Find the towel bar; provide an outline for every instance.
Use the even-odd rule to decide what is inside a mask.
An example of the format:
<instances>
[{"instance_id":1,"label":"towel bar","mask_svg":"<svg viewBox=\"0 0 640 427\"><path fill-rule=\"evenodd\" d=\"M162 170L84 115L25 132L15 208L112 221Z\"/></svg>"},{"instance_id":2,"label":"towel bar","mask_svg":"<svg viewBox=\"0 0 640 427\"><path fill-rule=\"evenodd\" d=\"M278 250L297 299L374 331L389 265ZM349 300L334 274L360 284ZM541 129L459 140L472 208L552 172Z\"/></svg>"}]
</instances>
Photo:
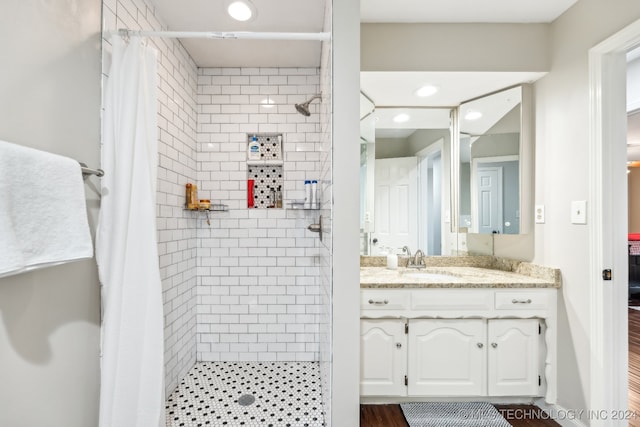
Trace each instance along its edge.
<instances>
[{"instance_id":1,"label":"towel bar","mask_svg":"<svg viewBox=\"0 0 640 427\"><path fill-rule=\"evenodd\" d=\"M85 163L79 162L81 166L82 173L85 177L88 175L95 175L99 177L105 176L104 175L104 171L101 169L94 169L88 168L88 167Z\"/></svg>"}]
</instances>

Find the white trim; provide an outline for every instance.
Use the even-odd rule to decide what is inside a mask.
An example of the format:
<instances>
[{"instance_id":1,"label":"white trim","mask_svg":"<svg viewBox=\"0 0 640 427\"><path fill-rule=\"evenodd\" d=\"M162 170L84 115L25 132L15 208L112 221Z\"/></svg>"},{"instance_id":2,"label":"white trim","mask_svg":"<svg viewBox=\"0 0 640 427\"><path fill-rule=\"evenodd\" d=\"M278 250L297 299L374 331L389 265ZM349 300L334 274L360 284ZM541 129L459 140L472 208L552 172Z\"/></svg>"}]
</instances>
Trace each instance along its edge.
<instances>
[{"instance_id":1,"label":"white trim","mask_svg":"<svg viewBox=\"0 0 640 427\"><path fill-rule=\"evenodd\" d=\"M544 401L544 399L537 399L534 403L552 418L563 427L586 427L586 424L581 421L588 419L587 411L580 413L575 411L571 411L557 404L549 404Z\"/></svg>"},{"instance_id":2,"label":"white trim","mask_svg":"<svg viewBox=\"0 0 640 427\"><path fill-rule=\"evenodd\" d=\"M588 217L593 219L589 224L589 253L590 325L590 362L591 394L589 400L589 409L623 409L627 407L628 371L626 311L619 308L626 302L628 289L618 278L625 280L626 255L620 253L620 227L627 227L626 221L619 221L625 214L616 203L614 195L625 194L619 185L621 181L617 169L621 147L616 148L621 137L624 142L625 124L620 125L618 111L626 110L624 90L620 90L620 74L626 71L626 51L640 43L640 19L589 50L589 87L590 91L589 128L589 192ZM626 425L624 421L616 422L612 420L592 420L591 426ZM612 268L614 272L612 283L601 279L601 271L605 268ZM623 188L626 188L626 181L622 181Z\"/></svg>"}]
</instances>

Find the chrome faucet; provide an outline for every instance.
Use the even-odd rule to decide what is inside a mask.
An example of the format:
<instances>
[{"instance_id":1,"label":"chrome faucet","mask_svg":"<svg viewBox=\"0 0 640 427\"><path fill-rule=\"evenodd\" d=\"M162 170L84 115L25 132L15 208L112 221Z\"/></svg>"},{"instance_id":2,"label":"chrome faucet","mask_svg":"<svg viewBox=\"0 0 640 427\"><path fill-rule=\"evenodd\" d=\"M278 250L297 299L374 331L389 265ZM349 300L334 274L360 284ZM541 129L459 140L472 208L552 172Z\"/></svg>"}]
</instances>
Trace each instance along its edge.
<instances>
[{"instance_id":1,"label":"chrome faucet","mask_svg":"<svg viewBox=\"0 0 640 427\"><path fill-rule=\"evenodd\" d=\"M422 250L418 249L412 259L411 260L411 256L407 265L408 268L416 268L420 269L425 267L424 256L424 254Z\"/></svg>"},{"instance_id":2,"label":"chrome faucet","mask_svg":"<svg viewBox=\"0 0 640 427\"><path fill-rule=\"evenodd\" d=\"M403 253L406 253L409 258L411 258L411 252L408 246L404 246L402 249Z\"/></svg>"}]
</instances>

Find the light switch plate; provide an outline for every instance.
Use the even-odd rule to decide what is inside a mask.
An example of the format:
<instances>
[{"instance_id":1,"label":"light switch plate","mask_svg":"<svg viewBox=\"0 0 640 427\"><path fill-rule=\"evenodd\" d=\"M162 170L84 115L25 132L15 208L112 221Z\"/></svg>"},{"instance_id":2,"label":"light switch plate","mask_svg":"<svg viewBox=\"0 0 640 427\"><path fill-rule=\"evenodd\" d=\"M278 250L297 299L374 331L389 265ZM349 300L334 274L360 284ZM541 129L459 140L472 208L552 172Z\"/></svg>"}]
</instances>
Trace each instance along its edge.
<instances>
[{"instance_id":1,"label":"light switch plate","mask_svg":"<svg viewBox=\"0 0 640 427\"><path fill-rule=\"evenodd\" d=\"M535 208L534 219L535 217L535 223L536 223L540 224L545 223L545 206L543 205L536 205Z\"/></svg>"},{"instance_id":2,"label":"light switch plate","mask_svg":"<svg viewBox=\"0 0 640 427\"><path fill-rule=\"evenodd\" d=\"M587 219L586 215L587 213L587 206L586 201L582 200L583 201L572 201L571 206L571 224L587 224Z\"/></svg>"}]
</instances>

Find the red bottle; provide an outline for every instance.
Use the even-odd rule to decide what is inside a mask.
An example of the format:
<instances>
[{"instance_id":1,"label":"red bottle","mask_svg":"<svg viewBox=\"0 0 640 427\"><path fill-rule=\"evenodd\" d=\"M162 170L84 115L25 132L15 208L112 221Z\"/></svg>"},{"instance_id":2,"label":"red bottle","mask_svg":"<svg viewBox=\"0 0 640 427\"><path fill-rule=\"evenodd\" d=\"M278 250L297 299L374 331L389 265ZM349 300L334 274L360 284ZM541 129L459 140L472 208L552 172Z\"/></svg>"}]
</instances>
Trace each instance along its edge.
<instances>
[{"instance_id":1,"label":"red bottle","mask_svg":"<svg viewBox=\"0 0 640 427\"><path fill-rule=\"evenodd\" d=\"M253 208L254 206L254 180L251 179L247 181L247 204L248 208Z\"/></svg>"}]
</instances>

